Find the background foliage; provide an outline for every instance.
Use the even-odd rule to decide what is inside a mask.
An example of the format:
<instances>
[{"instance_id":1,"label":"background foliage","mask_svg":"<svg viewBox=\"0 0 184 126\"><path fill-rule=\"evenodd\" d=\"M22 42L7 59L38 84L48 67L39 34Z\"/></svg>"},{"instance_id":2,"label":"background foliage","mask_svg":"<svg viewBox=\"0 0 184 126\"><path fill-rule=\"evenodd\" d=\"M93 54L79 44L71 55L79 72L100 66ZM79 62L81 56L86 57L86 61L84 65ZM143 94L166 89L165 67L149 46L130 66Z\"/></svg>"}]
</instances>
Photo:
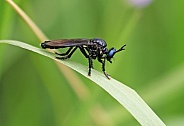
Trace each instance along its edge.
<instances>
[{"instance_id":1,"label":"background foliage","mask_svg":"<svg viewBox=\"0 0 184 126\"><path fill-rule=\"evenodd\" d=\"M183 35L184 27L183 6L184 2L181 0L174 1L170 0L165 0L161 1L157 0L153 1L149 6L142 8L136 6L132 6L121 0L67 0L44 1L36 0L26 1L16 0L15 2L31 17L50 39L67 38L87 38L100 37L107 41L109 48L113 46L118 48L127 43L126 51L116 55L113 64L107 64L106 69L111 76L135 89L150 106L167 125L184 125L183 119L184 115L183 104L182 98L183 98L184 71L183 54L184 39ZM139 125L133 117L116 101L110 97L107 93L87 79L78 74L73 73L80 78L80 82L83 83L82 88L87 92L82 99L76 94L66 78L62 74L54 62L49 59L13 46L0 45L0 125L6 126L35 125L50 125L56 126L63 125L100 125L112 126L125 125ZM7 3L2 0L0 3L0 39L11 39L23 41L38 47L40 42L27 25ZM87 65L87 61L79 51L70 59ZM94 65L95 69L101 70L100 64L95 60Z\"/></svg>"}]
</instances>

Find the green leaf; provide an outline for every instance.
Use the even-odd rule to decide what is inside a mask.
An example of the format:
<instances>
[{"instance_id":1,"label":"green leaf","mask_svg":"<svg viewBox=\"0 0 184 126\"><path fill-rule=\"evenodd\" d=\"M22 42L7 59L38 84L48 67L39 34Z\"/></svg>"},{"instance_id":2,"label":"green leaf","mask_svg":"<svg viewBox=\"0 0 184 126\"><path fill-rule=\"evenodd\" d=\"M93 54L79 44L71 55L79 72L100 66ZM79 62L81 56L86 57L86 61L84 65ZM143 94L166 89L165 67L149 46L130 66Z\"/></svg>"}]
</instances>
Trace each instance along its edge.
<instances>
[{"instance_id":1,"label":"green leaf","mask_svg":"<svg viewBox=\"0 0 184 126\"><path fill-rule=\"evenodd\" d=\"M64 61L56 59L54 54L43 49L32 46L22 42L10 40L0 40L0 44L3 43L9 44L20 47L45 56L64 64L71 68L75 70L84 76L88 78L97 84L105 90L123 106L129 111L142 126L165 126L165 125L162 121L153 111L143 100L135 91L127 86L116 80L111 77L111 78L109 81L102 73L95 70L92 70L93 75L89 77L87 74L88 70L88 67L78 63L70 61Z\"/></svg>"}]
</instances>

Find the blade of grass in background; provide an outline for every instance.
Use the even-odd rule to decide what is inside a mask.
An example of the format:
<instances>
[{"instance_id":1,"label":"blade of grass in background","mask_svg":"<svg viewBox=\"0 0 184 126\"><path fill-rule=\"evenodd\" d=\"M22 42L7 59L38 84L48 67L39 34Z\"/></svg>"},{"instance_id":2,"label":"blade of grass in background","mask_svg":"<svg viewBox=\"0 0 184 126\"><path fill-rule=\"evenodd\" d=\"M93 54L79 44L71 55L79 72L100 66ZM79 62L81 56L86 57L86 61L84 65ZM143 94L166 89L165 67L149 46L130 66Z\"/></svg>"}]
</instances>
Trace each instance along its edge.
<instances>
[{"instance_id":1,"label":"blade of grass in background","mask_svg":"<svg viewBox=\"0 0 184 126\"><path fill-rule=\"evenodd\" d=\"M165 126L165 125L160 119L152 110L142 99L135 91L118 81L112 78L109 80L101 73L95 70L92 70L93 75L91 77L87 76L87 71L88 67L74 62L66 61L59 60L54 57L55 54L49 52L45 50L29 45L22 42L9 40L1 40L0 43L5 43L17 46L40 54L55 60L66 65L71 68L75 70L84 76L88 78L97 84L105 90L122 105L130 112L141 125L146 126Z\"/></svg>"},{"instance_id":2,"label":"blade of grass in background","mask_svg":"<svg viewBox=\"0 0 184 126\"><path fill-rule=\"evenodd\" d=\"M84 100L85 99L89 96L89 91L87 87L86 88L82 81L78 78L76 76L71 70L61 64L57 64L60 69L61 73L63 74L73 90L76 94L80 100ZM31 29L39 39L42 42L46 40L48 40L48 39L44 33L42 31L31 19L18 5L11 0L6 0L6 2L8 2L20 16L26 23ZM71 81L70 76L73 76L73 78ZM49 50L52 52L53 52L53 50Z\"/></svg>"}]
</instances>

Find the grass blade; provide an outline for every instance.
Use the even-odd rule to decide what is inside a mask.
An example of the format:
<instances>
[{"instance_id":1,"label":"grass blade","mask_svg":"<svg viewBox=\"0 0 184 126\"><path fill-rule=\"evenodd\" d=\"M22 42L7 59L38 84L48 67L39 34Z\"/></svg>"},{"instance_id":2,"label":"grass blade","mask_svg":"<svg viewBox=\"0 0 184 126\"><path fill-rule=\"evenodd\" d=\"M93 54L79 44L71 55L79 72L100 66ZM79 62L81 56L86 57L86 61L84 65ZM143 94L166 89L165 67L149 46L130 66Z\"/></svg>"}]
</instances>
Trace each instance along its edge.
<instances>
[{"instance_id":1,"label":"grass blade","mask_svg":"<svg viewBox=\"0 0 184 126\"><path fill-rule=\"evenodd\" d=\"M53 53L49 52L46 50L35 47L22 42L10 40L0 40L0 44L3 43L5 43L17 46L45 56L55 60L66 65L71 68L75 70L81 74L88 78L97 84L105 90L122 105L129 111L142 126L165 126L165 125L162 121L153 111L143 100L135 91L127 86L116 80L112 78L110 79L112 80L108 80L102 73L95 70L92 70L92 75L91 77L87 76L88 67L78 63L69 61L65 61L59 60L55 58Z\"/></svg>"}]
</instances>

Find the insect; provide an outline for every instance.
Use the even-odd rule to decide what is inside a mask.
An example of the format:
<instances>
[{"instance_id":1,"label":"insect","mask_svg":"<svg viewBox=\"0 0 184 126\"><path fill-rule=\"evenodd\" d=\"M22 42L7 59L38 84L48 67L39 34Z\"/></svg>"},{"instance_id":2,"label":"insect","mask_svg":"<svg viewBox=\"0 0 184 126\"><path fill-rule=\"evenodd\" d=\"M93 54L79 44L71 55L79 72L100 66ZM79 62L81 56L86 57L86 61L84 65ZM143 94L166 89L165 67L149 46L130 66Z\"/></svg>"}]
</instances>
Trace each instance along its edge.
<instances>
[{"instance_id":1,"label":"insect","mask_svg":"<svg viewBox=\"0 0 184 126\"><path fill-rule=\"evenodd\" d=\"M110 79L109 75L106 72L105 68L105 64L106 60L112 63L111 58L118 52L119 52L126 49L123 48L127 45L123 45L120 49L117 50L113 47L109 49L106 48L107 44L106 43L103 39L97 38L93 38L95 39L68 39L52 40L41 43L41 47L45 49L48 48L53 49L66 48L68 47L69 49L64 53L60 54L56 52L57 55L59 55L55 58L63 60L68 59L69 59L75 51L79 48L83 55L88 59L89 63L89 69L88 73L89 77L91 74L91 70L93 67L93 58L94 60L97 59L102 65L102 70L105 76L109 79Z\"/></svg>"}]
</instances>

